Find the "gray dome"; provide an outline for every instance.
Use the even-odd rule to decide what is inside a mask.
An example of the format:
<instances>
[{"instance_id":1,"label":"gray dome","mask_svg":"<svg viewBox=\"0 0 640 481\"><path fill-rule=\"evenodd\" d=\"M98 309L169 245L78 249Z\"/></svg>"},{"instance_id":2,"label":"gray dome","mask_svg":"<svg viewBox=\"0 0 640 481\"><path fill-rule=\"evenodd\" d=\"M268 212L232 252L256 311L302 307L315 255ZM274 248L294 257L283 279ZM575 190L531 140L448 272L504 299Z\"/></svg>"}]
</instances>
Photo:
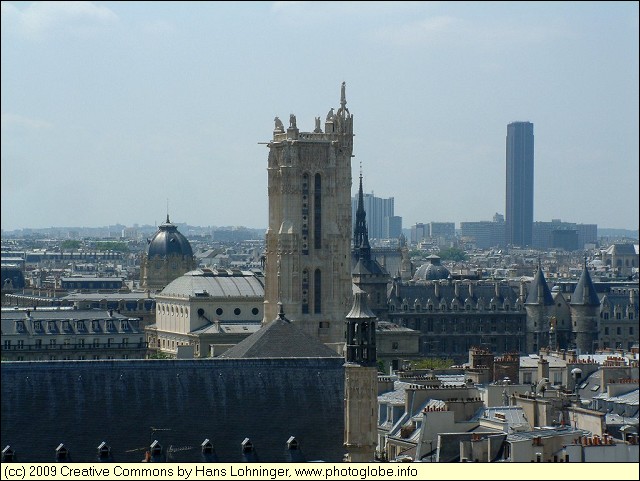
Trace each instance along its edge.
<instances>
[{"instance_id":1,"label":"gray dome","mask_svg":"<svg viewBox=\"0 0 640 481\"><path fill-rule=\"evenodd\" d=\"M252 271L234 271L223 269L213 270L205 268L203 269L196 269L188 272L169 283L162 291L160 295L176 297L205 297L225 299L232 297L249 297L264 298L263 278L256 276Z\"/></svg>"},{"instance_id":2,"label":"gray dome","mask_svg":"<svg viewBox=\"0 0 640 481\"><path fill-rule=\"evenodd\" d=\"M168 215L166 222L158 227L160 228L149 241L147 252L147 257L150 259L156 257L181 256L191 258L193 257L193 252L189 242L177 229L177 227L169 221Z\"/></svg>"},{"instance_id":3,"label":"gray dome","mask_svg":"<svg viewBox=\"0 0 640 481\"><path fill-rule=\"evenodd\" d=\"M427 262L418 268L414 276L414 280L433 280L446 279L450 277L450 271L444 266L440 265L440 257L435 255L431 255L427 257Z\"/></svg>"}]
</instances>

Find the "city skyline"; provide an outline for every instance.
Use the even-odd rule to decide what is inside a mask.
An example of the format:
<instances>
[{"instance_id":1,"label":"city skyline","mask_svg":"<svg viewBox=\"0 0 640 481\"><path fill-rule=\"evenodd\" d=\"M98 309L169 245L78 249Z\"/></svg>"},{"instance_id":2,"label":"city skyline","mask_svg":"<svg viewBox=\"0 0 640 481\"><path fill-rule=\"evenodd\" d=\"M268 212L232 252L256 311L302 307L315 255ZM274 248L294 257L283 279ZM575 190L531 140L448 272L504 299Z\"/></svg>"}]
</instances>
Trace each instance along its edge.
<instances>
[{"instance_id":1,"label":"city skyline","mask_svg":"<svg viewBox=\"0 0 640 481\"><path fill-rule=\"evenodd\" d=\"M505 127L512 121L532 121L536 130L534 221L561 220L636 231L638 222L638 4L633 2L471 3L445 2L357 3L254 2L240 6L225 2L188 4L127 2L2 2L2 229L148 224L162 224L168 210L173 222L195 225L239 225L261 229L268 224L266 141L271 137L274 116L296 115L300 131L312 131L314 119L336 105L342 81L346 82L348 107L354 115L354 155L352 178L357 180L360 161L367 193L395 200L395 214L402 217L404 229L417 222L488 220L505 209ZM352 197L359 186L352 182Z\"/></svg>"}]
</instances>

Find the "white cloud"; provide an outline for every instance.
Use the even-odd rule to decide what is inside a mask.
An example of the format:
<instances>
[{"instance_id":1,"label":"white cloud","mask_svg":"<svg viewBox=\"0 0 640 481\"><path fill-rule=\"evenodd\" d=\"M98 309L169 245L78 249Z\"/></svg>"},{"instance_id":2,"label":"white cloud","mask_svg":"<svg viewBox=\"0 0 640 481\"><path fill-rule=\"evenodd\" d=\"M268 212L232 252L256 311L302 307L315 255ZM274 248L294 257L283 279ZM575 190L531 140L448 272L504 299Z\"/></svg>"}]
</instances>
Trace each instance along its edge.
<instances>
[{"instance_id":1,"label":"white cloud","mask_svg":"<svg viewBox=\"0 0 640 481\"><path fill-rule=\"evenodd\" d=\"M82 33L97 27L107 25L117 20L117 15L107 7L84 1L38 1L30 4L22 10L7 2L2 2L2 23L3 31L10 29L17 33L33 39L41 38L48 35L57 30L61 29L70 30L76 33Z\"/></svg>"}]
</instances>

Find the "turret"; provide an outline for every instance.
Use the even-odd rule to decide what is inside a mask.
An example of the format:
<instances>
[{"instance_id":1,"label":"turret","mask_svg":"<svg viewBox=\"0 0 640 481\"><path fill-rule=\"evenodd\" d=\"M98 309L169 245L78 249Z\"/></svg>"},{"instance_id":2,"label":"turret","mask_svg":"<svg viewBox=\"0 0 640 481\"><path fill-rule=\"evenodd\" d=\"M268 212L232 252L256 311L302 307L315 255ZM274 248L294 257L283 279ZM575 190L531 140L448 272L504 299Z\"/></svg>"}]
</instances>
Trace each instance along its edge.
<instances>
[{"instance_id":1,"label":"turret","mask_svg":"<svg viewBox=\"0 0 640 481\"><path fill-rule=\"evenodd\" d=\"M549 345L549 339L550 319L553 314L554 301L548 286L540 263L538 263L538 268L530 287L528 295L525 302L525 308L527 312L526 339L526 352L531 353L536 353L541 347L545 347Z\"/></svg>"},{"instance_id":2,"label":"turret","mask_svg":"<svg viewBox=\"0 0 640 481\"><path fill-rule=\"evenodd\" d=\"M598 334L597 329L597 321L600 303L599 299L587 268L586 258L585 258L583 270L570 301L573 332L576 348L579 352L583 353L594 352L597 347L596 344Z\"/></svg>"}]
</instances>

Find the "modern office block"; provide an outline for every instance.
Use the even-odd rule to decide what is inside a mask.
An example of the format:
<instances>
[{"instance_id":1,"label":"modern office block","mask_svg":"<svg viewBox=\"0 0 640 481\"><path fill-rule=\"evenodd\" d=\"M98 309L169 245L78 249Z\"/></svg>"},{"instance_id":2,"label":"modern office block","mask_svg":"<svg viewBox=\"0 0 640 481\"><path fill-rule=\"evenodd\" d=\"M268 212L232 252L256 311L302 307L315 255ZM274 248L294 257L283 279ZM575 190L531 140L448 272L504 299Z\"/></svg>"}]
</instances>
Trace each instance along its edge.
<instances>
[{"instance_id":1,"label":"modern office block","mask_svg":"<svg viewBox=\"0 0 640 481\"><path fill-rule=\"evenodd\" d=\"M506 239L510 245L527 246L532 245L533 207L534 165L534 143L533 124L529 122L513 122L507 125L506 150Z\"/></svg>"}]
</instances>

